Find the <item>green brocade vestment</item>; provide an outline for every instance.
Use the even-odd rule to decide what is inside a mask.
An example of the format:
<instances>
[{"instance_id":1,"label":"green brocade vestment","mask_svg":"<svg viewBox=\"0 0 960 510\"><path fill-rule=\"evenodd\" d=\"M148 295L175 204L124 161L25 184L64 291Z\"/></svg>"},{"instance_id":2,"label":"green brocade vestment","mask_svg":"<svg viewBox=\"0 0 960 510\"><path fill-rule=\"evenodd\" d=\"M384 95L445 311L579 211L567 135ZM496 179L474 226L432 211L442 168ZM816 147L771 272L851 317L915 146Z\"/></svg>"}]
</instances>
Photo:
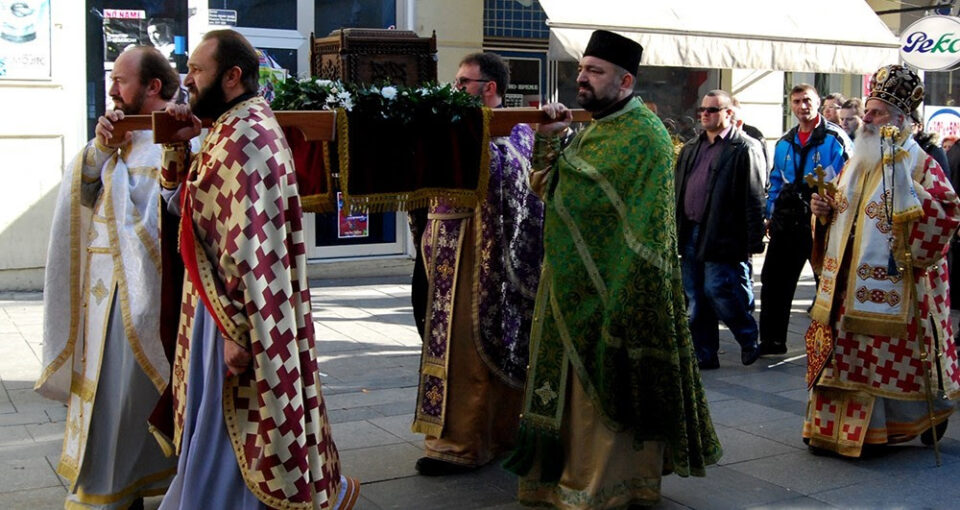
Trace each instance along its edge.
<instances>
[{"instance_id":1,"label":"green brocade vestment","mask_svg":"<svg viewBox=\"0 0 960 510\"><path fill-rule=\"evenodd\" d=\"M571 365L608 426L617 431L632 430L636 446L647 440L665 441L667 450L664 466L682 476L703 476L706 466L719 460L722 451L711 422L687 324L677 248L674 208L674 151L668 134L660 120L635 97L622 110L592 122L560 153L558 143L539 139L534 164L548 152L559 153L545 187L544 263L536 303L530 346L531 352L518 448L504 464L509 469L523 476L539 457L544 481L559 478L563 462L559 437L568 369Z\"/></svg>"}]
</instances>

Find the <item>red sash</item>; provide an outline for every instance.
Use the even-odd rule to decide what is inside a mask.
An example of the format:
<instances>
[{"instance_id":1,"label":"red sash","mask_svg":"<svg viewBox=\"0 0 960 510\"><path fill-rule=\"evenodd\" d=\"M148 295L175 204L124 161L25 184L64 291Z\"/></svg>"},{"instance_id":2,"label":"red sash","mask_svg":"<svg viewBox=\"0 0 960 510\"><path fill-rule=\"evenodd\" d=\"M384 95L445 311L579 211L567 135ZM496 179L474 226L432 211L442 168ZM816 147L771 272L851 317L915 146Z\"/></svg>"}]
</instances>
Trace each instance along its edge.
<instances>
[{"instance_id":1,"label":"red sash","mask_svg":"<svg viewBox=\"0 0 960 510\"><path fill-rule=\"evenodd\" d=\"M219 330L225 339L231 339L217 314L201 278L198 263L198 250L194 232L192 199L186 189L186 181L181 186L181 213L180 236L180 250L186 271L189 278L204 304L217 325ZM205 253L201 255L206 257Z\"/></svg>"}]
</instances>

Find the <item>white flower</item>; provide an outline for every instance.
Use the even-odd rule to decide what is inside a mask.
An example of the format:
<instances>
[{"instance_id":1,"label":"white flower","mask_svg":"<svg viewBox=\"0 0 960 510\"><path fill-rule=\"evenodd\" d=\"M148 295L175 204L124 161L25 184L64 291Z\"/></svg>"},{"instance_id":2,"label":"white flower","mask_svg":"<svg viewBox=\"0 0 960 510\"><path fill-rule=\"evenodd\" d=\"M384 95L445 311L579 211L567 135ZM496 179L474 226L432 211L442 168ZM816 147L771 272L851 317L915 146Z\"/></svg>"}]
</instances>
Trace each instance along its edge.
<instances>
[{"instance_id":1,"label":"white flower","mask_svg":"<svg viewBox=\"0 0 960 510\"><path fill-rule=\"evenodd\" d=\"M376 86L371 86L369 90L371 90L369 91L376 94L380 94L380 91L378 87Z\"/></svg>"},{"instance_id":2,"label":"white flower","mask_svg":"<svg viewBox=\"0 0 960 510\"><path fill-rule=\"evenodd\" d=\"M337 98L341 101L345 101L351 99L351 95L348 91L344 91L337 94Z\"/></svg>"},{"instance_id":3,"label":"white flower","mask_svg":"<svg viewBox=\"0 0 960 510\"><path fill-rule=\"evenodd\" d=\"M432 91L426 88L420 88L416 91L422 96L426 96L430 94L431 92Z\"/></svg>"},{"instance_id":4,"label":"white flower","mask_svg":"<svg viewBox=\"0 0 960 510\"><path fill-rule=\"evenodd\" d=\"M354 104L352 100L353 99L347 98L346 100L342 102L342 107L348 111L352 111Z\"/></svg>"},{"instance_id":5,"label":"white flower","mask_svg":"<svg viewBox=\"0 0 960 510\"><path fill-rule=\"evenodd\" d=\"M331 94L326 97L325 103L333 104L338 101L337 96Z\"/></svg>"},{"instance_id":6,"label":"white flower","mask_svg":"<svg viewBox=\"0 0 960 510\"><path fill-rule=\"evenodd\" d=\"M315 82L318 86L324 87L328 86L332 84L331 80L320 79L316 79Z\"/></svg>"},{"instance_id":7,"label":"white flower","mask_svg":"<svg viewBox=\"0 0 960 510\"><path fill-rule=\"evenodd\" d=\"M397 89L392 86L386 86L381 90L381 94L385 99L390 100L394 99L397 93Z\"/></svg>"},{"instance_id":8,"label":"white flower","mask_svg":"<svg viewBox=\"0 0 960 510\"><path fill-rule=\"evenodd\" d=\"M332 86L330 89L330 93L333 94L337 94L339 93L339 89L335 86Z\"/></svg>"}]
</instances>

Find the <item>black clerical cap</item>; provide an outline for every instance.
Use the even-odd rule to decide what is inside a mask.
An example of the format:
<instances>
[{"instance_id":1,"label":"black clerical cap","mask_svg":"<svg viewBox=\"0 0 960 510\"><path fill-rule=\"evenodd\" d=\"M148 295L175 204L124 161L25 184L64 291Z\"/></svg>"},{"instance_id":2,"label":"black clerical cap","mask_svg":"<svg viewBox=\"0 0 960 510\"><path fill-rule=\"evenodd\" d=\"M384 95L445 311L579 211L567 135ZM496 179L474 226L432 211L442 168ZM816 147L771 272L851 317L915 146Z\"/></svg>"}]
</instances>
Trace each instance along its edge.
<instances>
[{"instance_id":1,"label":"black clerical cap","mask_svg":"<svg viewBox=\"0 0 960 510\"><path fill-rule=\"evenodd\" d=\"M641 59L643 48L639 43L618 34L604 30L596 30L592 34L583 55L599 58L620 66L635 76Z\"/></svg>"}]
</instances>

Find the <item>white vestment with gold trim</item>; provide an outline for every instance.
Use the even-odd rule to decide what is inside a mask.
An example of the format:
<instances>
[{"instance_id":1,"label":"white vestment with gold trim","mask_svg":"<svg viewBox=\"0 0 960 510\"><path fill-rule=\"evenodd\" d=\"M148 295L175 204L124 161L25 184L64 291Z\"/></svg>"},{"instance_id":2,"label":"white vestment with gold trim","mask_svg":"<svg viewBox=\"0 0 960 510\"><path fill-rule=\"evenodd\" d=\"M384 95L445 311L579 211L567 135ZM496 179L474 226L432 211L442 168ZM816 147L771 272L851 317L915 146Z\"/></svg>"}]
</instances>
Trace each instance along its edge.
<instances>
[{"instance_id":1,"label":"white vestment with gold trim","mask_svg":"<svg viewBox=\"0 0 960 510\"><path fill-rule=\"evenodd\" d=\"M65 438L57 471L72 482L66 507L126 508L134 498L163 493L173 474L175 459L166 458L148 428L147 419L170 379L170 368L161 344L159 324L161 265L159 246L159 176L160 147L152 142L152 132L134 132L131 143L114 152L91 141L65 170L54 216L45 275L43 370L35 388L43 395L68 404Z\"/></svg>"}]
</instances>

